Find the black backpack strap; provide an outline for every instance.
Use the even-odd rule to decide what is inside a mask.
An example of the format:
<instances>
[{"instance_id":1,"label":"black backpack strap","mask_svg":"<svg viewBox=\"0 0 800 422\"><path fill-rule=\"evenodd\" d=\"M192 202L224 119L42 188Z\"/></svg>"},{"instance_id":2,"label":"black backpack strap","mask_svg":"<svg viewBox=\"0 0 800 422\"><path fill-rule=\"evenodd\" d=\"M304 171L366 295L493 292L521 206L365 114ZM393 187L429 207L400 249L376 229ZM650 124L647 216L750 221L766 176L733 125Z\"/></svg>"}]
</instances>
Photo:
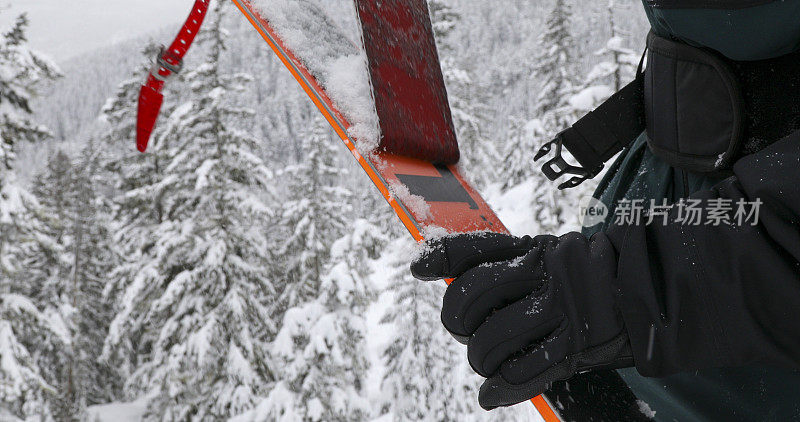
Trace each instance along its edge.
<instances>
[{"instance_id":1,"label":"black backpack strap","mask_svg":"<svg viewBox=\"0 0 800 422\"><path fill-rule=\"evenodd\" d=\"M603 169L604 163L633 142L646 129L644 99L644 77L640 66L636 79L611 97L597 108L557 135L555 139L543 145L535 157L535 162L555 150L555 156L543 164L542 171L552 182L560 177L569 174L575 176L560 185L559 190L579 186L583 181L593 178ZM565 146L581 166L570 165L560 153Z\"/></svg>"}]
</instances>

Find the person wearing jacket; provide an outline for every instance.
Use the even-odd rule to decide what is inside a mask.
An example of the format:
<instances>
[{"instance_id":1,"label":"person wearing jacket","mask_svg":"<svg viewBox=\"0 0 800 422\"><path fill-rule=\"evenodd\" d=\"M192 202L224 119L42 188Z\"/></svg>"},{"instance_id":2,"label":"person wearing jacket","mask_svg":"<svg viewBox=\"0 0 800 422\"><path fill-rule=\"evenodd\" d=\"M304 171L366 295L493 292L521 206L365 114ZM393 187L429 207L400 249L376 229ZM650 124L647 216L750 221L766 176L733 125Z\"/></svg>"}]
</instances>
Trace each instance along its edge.
<instances>
[{"instance_id":1,"label":"person wearing jacket","mask_svg":"<svg viewBox=\"0 0 800 422\"><path fill-rule=\"evenodd\" d=\"M516 237L488 232L449 236L429 242L424 253L412 265L412 274L421 279L455 278L443 298L442 321L447 330L467 346L469 363L477 373L487 378L479 393L480 404L487 409L520 403L580 373L617 369L636 396L650 405L659 421L800 420L800 191L800 0L643 0L652 27L645 70L641 74L646 130L628 143L600 183L595 196L608 207L610 216L603 224L581 233ZM632 218L632 203L646 208L641 218Z\"/></svg>"}]
</instances>

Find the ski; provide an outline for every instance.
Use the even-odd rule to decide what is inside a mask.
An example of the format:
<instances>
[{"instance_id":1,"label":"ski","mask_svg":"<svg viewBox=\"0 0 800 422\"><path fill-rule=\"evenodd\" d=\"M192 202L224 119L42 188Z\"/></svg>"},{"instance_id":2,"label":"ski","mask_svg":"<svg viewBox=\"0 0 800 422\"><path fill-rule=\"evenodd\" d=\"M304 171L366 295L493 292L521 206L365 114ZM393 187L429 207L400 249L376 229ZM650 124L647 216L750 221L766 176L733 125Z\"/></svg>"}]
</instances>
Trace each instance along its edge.
<instances>
[{"instance_id":1,"label":"ski","mask_svg":"<svg viewBox=\"0 0 800 422\"><path fill-rule=\"evenodd\" d=\"M288 69L343 142L406 228L416 241L425 241L426 234L464 232L488 230L508 233L506 228L484 200L464 178L455 164L434 164L429 161L398 154L384 148L369 154L362 154L357 147L357 142L348 134L352 126L338 109L327 93L299 57L290 50L269 22L249 0L232 0ZM547 397L539 396L531 400L546 422L563 421ZM388 119L382 119L381 124L390 124ZM402 127L393 132L404 133ZM423 199L424 203L419 203L417 199Z\"/></svg>"}]
</instances>

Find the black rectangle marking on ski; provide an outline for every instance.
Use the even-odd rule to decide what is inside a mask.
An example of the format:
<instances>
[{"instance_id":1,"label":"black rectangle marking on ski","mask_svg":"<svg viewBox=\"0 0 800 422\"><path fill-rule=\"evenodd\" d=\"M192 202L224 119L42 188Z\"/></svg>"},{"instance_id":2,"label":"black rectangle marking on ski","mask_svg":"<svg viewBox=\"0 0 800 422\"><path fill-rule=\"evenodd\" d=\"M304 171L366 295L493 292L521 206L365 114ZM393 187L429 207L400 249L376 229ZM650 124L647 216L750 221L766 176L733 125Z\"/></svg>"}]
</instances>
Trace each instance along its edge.
<instances>
[{"instance_id":1,"label":"black rectangle marking on ski","mask_svg":"<svg viewBox=\"0 0 800 422\"><path fill-rule=\"evenodd\" d=\"M434 165L441 177L398 174L396 175L402 184L408 187L411 194L420 196L429 202L467 203L471 209L479 209L477 204L446 165Z\"/></svg>"}]
</instances>

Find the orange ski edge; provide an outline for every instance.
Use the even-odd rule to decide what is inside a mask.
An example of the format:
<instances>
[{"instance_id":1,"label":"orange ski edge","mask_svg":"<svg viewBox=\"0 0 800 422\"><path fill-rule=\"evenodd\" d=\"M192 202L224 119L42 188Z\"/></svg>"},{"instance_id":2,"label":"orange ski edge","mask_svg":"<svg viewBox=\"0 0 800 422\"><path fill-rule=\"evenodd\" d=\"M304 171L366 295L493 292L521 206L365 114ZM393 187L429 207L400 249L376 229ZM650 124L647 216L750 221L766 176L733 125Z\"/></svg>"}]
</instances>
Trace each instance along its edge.
<instances>
[{"instance_id":1,"label":"orange ski edge","mask_svg":"<svg viewBox=\"0 0 800 422\"><path fill-rule=\"evenodd\" d=\"M531 399L531 401L545 422L562 422L561 418L555 413L552 406L547 399L542 395L540 395Z\"/></svg>"}]
</instances>

